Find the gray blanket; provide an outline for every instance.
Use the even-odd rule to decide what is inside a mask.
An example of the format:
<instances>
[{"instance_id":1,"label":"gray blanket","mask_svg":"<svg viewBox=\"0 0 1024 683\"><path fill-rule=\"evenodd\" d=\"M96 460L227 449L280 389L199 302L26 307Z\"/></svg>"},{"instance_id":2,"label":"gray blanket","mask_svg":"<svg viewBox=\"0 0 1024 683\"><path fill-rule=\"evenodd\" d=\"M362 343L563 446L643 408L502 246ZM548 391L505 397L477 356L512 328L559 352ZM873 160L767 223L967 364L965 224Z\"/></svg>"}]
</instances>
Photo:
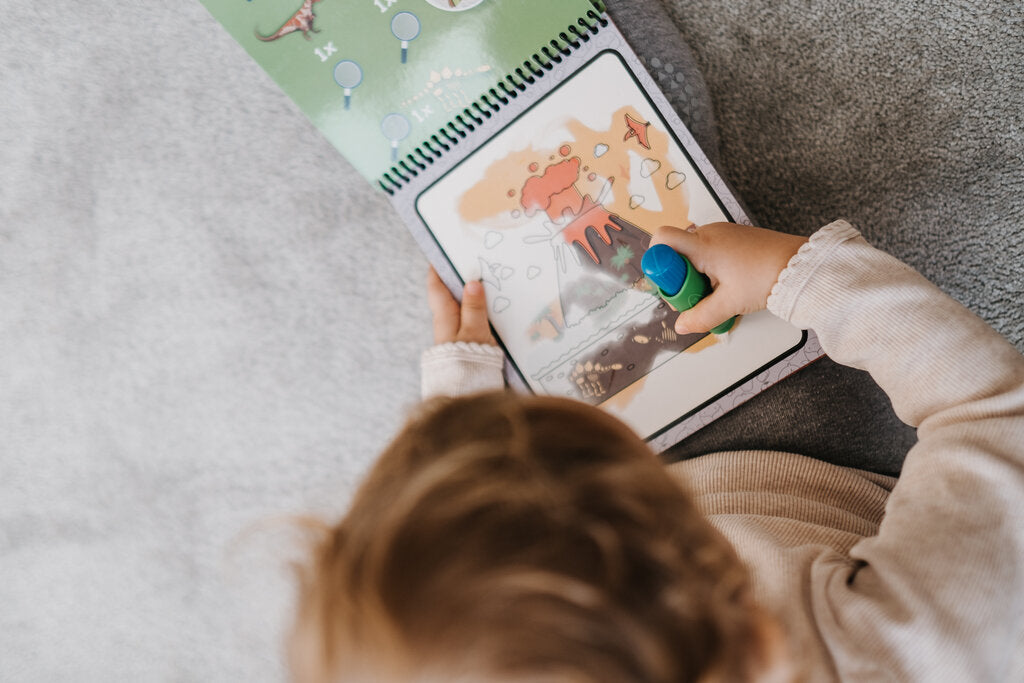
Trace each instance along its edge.
<instances>
[{"instance_id":1,"label":"gray blanket","mask_svg":"<svg viewBox=\"0 0 1024 683\"><path fill-rule=\"evenodd\" d=\"M288 559L298 552L287 528L274 522L301 513L336 514L418 394L417 357L430 338L421 284L427 265L382 195L362 180L197 2L181 3L4 3L0 26L0 681L271 681L284 679L281 638L289 607ZM667 45L681 31L706 79L717 124L721 167L762 224L804 234L838 216L854 220L871 241L906 260L1024 349L1022 143L1024 27L1018 2L890 3L666 1L671 20L644 13L643 0L608 2L634 36L653 34L636 47L664 83L686 56ZM670 94L712 148L716 135L698 83Z\"/></svg>"}]
</instances>

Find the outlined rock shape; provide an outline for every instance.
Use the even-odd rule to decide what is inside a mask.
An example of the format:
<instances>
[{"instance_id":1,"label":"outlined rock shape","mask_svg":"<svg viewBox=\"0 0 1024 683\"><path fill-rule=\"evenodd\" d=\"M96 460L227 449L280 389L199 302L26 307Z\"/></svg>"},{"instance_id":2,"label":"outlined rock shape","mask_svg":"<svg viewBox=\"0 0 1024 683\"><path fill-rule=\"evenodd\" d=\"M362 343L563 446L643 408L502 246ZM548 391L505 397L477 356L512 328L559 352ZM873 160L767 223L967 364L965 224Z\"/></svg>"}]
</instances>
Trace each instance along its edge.
<instances>
[{"instance_id":1,"label":"outlined rock shape","mask_svg":"<svg viewBox=\"0 0 1024 683\"><path fill-rule=\"evenodd\" d=\"M640 173L643 178L649 178L660 169L662 164L659 160L651 158L646 158L641 162Z\"/></svg>"},{"instance_id":2,"label":"outlined rock shape","mask_svg":"<svg viewBox=\"0 0 1024 683\"><path fill-rule=\"evenodd\" d=\"M666 175L666 187L671 190L683 184L686 180L685 174L677 171L672 171Z\"/></svg>"}]
</instances>

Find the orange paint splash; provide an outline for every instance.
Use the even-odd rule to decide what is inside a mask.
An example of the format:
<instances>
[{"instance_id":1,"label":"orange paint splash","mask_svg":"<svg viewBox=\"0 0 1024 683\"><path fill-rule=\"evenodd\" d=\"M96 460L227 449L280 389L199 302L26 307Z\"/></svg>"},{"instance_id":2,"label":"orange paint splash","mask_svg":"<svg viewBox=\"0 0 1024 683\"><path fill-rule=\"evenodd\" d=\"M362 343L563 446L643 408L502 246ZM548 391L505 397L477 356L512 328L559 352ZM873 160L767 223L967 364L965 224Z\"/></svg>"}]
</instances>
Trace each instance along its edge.
<instances>
[{"instance_id":1,"label":"orange paint splash","mask_svg":"<svg viewBox=\"0 0 1024 683\"><path fill-rule=\"evenodd\" d=\"M663 162L663 166L654 177L654 189L657 193L661 210L652 210L646 206L630 207L630 192L620 191L603 197L593 193L598 189L589 186L582 188L601 201L611 213L626 216L635 224L647 228L667 223L673 225L690 224L688 193L682 188L669 189L664 183L664 175L675 169L662 155L671 146L668 134L651 125L646 127L647 141L651 146L654 158ZM610 144L604 154L598 158L586 159L591 172L596 174L595 180L605 179L606 183L611 184L619 179L629 179L632 154L641 149L633 141L622 144ZM567 124L575 151L592 150L598 144L608 144L609 131L596 131L576 121L571 121ZM633 107L622 107L613 114L614 126L618 127L627 114L636 120L641 118ZM658 206L652 201L648 206Z\"/></svg>"},{"instance_id":2,"label":"orange paint splash","mask_svg":"<svg viewBox=\"0 0 1024 683\"><path fill-rule=\"evenodd\" d=\"M669 136L656 126L646 123L633 107L622 107L613 114L613 123L607 130L593 130L575 119L565 123L570 134L559 147L544 149L527 148L513 152L489 165L481 178L470 186L460 198L457 209L460 217L467 223L490 221L490 230L517 226L519 215L513 208L520 204L528 217L543 209L551 221L562 225L585 213L583 206L585 193L603 202L609 213L627 216L633 222L644 227L668 223L681 226L690 224L687 184L666 186L666 175L675 170L662 155L670 146ZM657 211L630 205L630 192L605 192L618 179L630 177L631 155L643 150L642 141L652 149L650 156L662 162L662 168L652 177L659 202L647 204L662 207ZM568 178L553 183L552 176L524 180L524 176L538 174L546 164L580 164L573 168L566 166L561 169ZM620 145L614 142L630 118L646 136ZM526 189L523 182L529 183L533 194L525 197L504 197L510 187ZM568 146L579 157L575 159L554 157L550 152L562 152ZM592 156L592 151L599 147L603 148L600 156ZM593 186L598 181L603 182L601 187ZM547 157L553 160L538 163ZM500 200L510 201L511 207Z\"/></svg>"},{"instance_id":3,"label":"orange paint splash","mask_svg":"<svg viewBox=\"0 0 1024 683\"><path fill-rule=\"evenodd\" d=\"M539 210L545 211L550 219L555 222L561 221L567 211L570 215L578 215L582 206L582 197L574 185L579 177L580 158L573 158L548 166L542 176L532 176L526 180L521 193L521 203L527 215L532 217Z\"/></svg>"}]
</instances>

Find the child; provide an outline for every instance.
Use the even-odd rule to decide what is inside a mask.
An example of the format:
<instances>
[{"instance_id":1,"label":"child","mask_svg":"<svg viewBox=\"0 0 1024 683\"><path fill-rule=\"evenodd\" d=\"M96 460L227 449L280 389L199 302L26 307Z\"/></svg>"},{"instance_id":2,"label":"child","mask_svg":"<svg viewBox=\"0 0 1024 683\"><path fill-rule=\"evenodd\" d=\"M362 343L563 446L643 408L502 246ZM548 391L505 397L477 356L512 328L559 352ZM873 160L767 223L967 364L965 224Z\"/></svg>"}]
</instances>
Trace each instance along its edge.
<instances>
[{"instance_id":1,"label":"child","mask_svg":"<svg viewBox=\"0 0 1024 683\"><path fill-rule=\"evenodd\" d=\"M428 401L382 455L342 522L326 530L304 577L291 654L297 681L453 681L1024 680L1024 358L988 326L905 265L868 245L851 225L839 220L806 239L746 226L714 224L687 231L662 227L653 239L686 254L711 279L716 291L677 320L677 331L705 331L728 317L764 309L816 334L833 360L867 370L888 395L899 417L919 430L899 480L788 453L759 451L712 453L665 468L627 427L595 408L563 399L488 393ZM489 333L480 283L467 283L461 308L433 274L427 289L438 345L424 355L424 392L457 394L501 387L501 356Z\"/></svg>"}]
</instances>

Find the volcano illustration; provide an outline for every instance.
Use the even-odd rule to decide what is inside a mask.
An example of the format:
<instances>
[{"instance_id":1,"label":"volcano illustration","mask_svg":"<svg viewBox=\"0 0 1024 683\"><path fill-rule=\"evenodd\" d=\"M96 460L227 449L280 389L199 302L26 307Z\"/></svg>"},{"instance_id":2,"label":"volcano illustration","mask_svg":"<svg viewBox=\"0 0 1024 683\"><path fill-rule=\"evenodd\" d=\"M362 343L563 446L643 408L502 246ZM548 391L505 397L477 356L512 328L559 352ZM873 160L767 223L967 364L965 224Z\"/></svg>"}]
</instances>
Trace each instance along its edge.
<instances>
[{"instance_id":1,"label":"volcano illustration","mask_svg":"<svg viewBox=\"0 0 1024 683\"><path fill-rule=\"evenodd\" d=\"M571 157L550 165L541 174L529 177L522 188L521 206L528 217L545 212L547 234L537 236L536 241L547 241L552 249L557 269L559 299L564 327L570 328L585 322L598 327L621 313L614 300L634 289L656 296L656 292L644 276L640 266L642 257L650 242L650 235L626 220L612 220L612 215L600 202L578 190L581 162L580 157ZM659 357L665 359L672 356L663 352L680 352L706 335L676 335L672 329L676 311L662 303L629 322L623 338L612 347L586 349L577 360L575 377L581 399L593 403L601 402L650 372ZM615 179L609 178L607 188Z\"/></svg>"}]
</instances>

